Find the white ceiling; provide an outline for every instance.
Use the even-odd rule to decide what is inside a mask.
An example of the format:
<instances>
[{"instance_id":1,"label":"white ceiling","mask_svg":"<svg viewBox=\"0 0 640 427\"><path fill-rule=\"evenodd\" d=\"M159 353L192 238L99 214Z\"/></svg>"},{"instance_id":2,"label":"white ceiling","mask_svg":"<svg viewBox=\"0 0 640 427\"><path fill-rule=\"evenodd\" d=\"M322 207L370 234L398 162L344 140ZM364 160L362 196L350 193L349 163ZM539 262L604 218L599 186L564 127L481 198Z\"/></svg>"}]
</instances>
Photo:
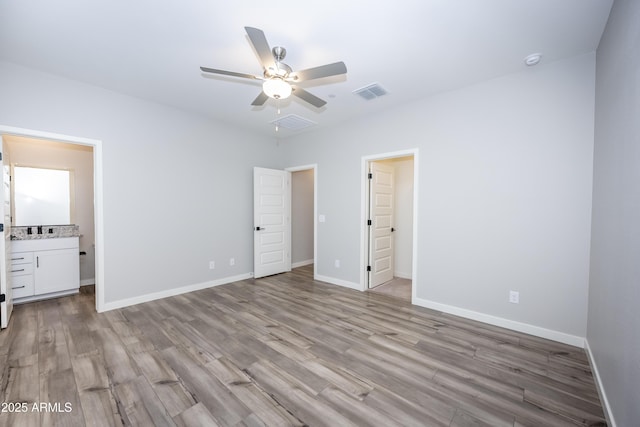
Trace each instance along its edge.
<instances>
[{"instance_id":1,"label":"white ceiling","mask_svg":"<svg viewBox=\"0 0 640 427\"><path fill-rule=\"evenodd\" d=\"M0 59L201 114L274 136L274 127L268 123L277 118L275 100L269 100L262 108L249 105L260 91L260 82L221 76L203 76L198 67L203 66L259 75L263 72L244 30L245 25L264 30L270 46L284 46L288 52L285 60L295 71L342 60L348 67L347 77L333 77L300 85L329 103L320 110L294 97L281 101L282 115L295 114L318 123L311 129L329 126L383 109L387 109L438 93L525 69L522 58L533 52L542 52L544 63L596 50L613 0L398 0L394 2L377 2L360 0L238 1L193 0L181 1L155 0L1 0L0 5ZM351 91L378 81L390 94L369 102L353 95ZM292 133L281 129L280 136Z\"/></svg>"}]
</instances>

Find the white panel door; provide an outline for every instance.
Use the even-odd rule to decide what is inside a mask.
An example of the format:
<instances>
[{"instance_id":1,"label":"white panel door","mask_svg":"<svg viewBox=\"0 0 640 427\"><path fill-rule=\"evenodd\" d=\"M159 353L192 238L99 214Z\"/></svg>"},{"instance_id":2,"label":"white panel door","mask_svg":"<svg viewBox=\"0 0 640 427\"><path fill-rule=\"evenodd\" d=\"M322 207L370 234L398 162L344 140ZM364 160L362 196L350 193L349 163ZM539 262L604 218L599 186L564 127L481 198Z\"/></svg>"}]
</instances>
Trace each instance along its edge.
<instances>
[{"instance_id":1,"label":"white panel door","mask_svg":"<svg viewBox=\"0 0 640 427\"><path fill-rule=\"evenodd\" d=\"M369 227L369 265L371 269L369 276L369 288L377 286L393 279L394 267L393 223L394 217L393 213L394 201L394 168L388 165L372 162L370 166L370 190L369 197L371 225Z\"/></svg>"},{"instance_id":2,"label":"white panel door","mask_svg":"<svg viewBox=\"0 0 640 427\"><path fill-rule=\"evenodd\" d=\"M261 277L291 271L291 256L290 252L291 240L291 186L290 172L255 167L254 172L254 277Z\"/></svg>"},{"instance_id":3,"label":"white panel door","mask_svg":"<svg viewBox=\"0 0 640 427\"><path fill-rule=\"evenodd\" d=\"M0 153L2 153L2 158L0 161L0 168L2 172L0 176L0 216L2 219L3 229L0 233L0 295L4 296L4 301L0 303L0 328L7 328L13 307L12 296L12 288L9 282L8 266L10 266L10 232L11 228L10 189L9 166L4 155L4 150L2 144L2 136L0 136Z\"/></svg>"}]
</instances>

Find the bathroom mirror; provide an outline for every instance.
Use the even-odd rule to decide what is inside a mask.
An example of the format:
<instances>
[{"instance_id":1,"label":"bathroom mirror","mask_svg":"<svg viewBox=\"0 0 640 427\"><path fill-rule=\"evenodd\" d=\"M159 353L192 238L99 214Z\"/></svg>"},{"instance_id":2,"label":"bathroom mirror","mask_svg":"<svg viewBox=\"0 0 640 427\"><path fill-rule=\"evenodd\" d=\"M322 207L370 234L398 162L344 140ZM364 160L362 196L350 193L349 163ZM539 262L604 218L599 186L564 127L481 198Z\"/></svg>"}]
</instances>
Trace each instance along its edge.
<instances>
[{"instance_id":1,"label":"bathroom mirror","mask_svg":"<svg viewBox=\"0 0 640 427\"><path fill-rule=\"evenodd\" d=\"M71 224L73 219L72 211L74 202L73 187L73 171L13 165L12 179L13 205L13 226L50 225L60 225Z\"/></svg>"}]
</instances>

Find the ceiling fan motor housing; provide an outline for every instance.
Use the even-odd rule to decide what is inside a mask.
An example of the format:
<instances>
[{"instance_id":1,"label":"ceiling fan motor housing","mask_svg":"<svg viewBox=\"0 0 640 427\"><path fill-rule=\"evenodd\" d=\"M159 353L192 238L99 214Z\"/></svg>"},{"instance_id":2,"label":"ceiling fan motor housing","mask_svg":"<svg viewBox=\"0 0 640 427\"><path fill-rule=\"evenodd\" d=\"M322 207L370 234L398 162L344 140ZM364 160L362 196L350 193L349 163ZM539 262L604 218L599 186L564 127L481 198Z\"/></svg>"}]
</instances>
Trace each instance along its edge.
<instances>
[{"instance_id":1,"label":"ceiling fan motor housing","mask_svg":"<svg viewBox=\"0 0 640 427\"><path fill-rule=\"evenodd\" d=\"M272 51L273 55L277 62L281 61L285 58L286 54L286 50L284 47L276 46L277 47L273 47Z\"/></svg>"},{"instance_id":2,"label":"ceiling fan motor housing","mask_svg":"<svg viewBox=\"0 0 640 427\"><path fill-rule=\"evenodd\" d=\"M286 49L282 47L277 46L272 49L272 51L275 61L275 67L269 67L265 69L264 74L265 78L269 78L278 77L284 79L288 77L292 70L292 68L286 64L281 61L285 58L286 54Z\"/></svg>"}]
</instances>

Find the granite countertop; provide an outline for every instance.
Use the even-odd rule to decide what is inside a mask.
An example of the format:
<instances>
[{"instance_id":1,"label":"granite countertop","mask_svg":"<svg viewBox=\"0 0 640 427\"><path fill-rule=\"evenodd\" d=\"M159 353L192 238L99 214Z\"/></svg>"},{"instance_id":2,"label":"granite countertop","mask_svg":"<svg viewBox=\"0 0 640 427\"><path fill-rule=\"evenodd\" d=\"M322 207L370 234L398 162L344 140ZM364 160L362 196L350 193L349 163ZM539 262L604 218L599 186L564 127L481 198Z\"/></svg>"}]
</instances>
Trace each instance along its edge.
<instances>
[{"instance_id":1,"label":"granite countertop","mask_svg":"<svg viewBox=\"0 0 640 427\"><path fill-rule=\"evenodd\" d=\"M42 226L15 226L11 228L11 240L31 240L57 238L80 237L79 225L42 225ZM42 234L38 234L39 227L41 227ZM31 229L31 234L29 234L29 229Z\"/></svg>"}]
</instances>

